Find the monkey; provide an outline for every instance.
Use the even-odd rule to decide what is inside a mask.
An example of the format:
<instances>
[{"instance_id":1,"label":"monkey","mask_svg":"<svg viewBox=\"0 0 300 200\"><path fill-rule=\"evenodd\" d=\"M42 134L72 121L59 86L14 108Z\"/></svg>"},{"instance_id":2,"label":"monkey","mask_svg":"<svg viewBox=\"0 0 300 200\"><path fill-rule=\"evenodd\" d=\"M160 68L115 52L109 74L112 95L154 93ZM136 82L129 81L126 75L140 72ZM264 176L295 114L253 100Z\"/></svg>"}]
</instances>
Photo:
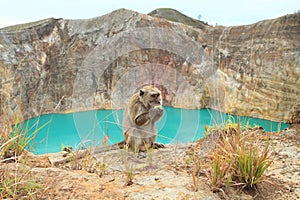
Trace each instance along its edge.
<instances>
[{"instance_id":1,"label":"monkey","mask_svg":"<svg viewBox=\"0 0 300 200\"><path fill-rule=\"evenodd\" d=\"M145 86L137 93L133 95L130 99L127 107L124 112L123 118L123 122L122 127L126 145L133 151L145 151L150 148L159 146L155 143L157 135L156 122L161 118L164 113L162 106L162 96L160 90L154 86L148 85L150 86Z\"/></svg>"},{"instance_id":2,"label":"monkey","mask_svg":"<svg viewBox=\"0 0 300 200\"><path fill-rule=\"evenodd\" d=\"M123 141L113 145L96 149L94 150L93 154L103 152L120 148L127 148L135 152L144 152L151 148L162 148L165 146L162 144L155 143L158 133L156 127L156 123L163 116L164 112L162 105L162 98L161 91L157 87L150 85L141 88L137 93L133 94L129 100L128 104L124 111L123 116L122 128L124 137Z\"/></svg>"}]
</instances>

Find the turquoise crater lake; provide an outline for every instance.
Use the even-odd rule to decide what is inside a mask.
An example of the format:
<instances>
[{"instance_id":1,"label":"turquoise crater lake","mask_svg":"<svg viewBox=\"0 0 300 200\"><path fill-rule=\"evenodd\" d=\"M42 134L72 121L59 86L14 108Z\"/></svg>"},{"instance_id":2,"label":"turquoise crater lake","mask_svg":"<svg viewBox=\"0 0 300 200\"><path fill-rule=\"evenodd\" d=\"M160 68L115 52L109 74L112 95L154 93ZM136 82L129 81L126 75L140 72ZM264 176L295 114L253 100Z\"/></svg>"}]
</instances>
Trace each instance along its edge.
<instances>
[{"instance_id":1,"label":"turquoise crater lake","mask_svg":"<svg viewBox=\"0 0 300 200\"><path fill-rule=\"evenodd\" d=\"M29 126L34 126L38 127L48 123L45 127L40 130L37 135L31 148L34 153L39 154L49 153L61 151L62 146L71 146L74 148L84 148L97 145L101 147L103 139L107 135L111 136L107 144L113 144L123 140L122 130L121 126L122 120L123 110L95 110L91 111L79 112L64 114L49 114L30 119L28 122ZM190 110L173 108L169 107L164 107L165 113L161 120L156 124L159 132L157 139L157 142L165 144L174 143L185 143L192 142L204 137L205 125L212 125L224 123L230 118L237 123L237 116L225 114L211 109ZM256 125L261 126L267 131L277 131L288 127L288 124L275 122L256 118L246 117L239 117L242 124Z\"/></svg>"}]
</instances>

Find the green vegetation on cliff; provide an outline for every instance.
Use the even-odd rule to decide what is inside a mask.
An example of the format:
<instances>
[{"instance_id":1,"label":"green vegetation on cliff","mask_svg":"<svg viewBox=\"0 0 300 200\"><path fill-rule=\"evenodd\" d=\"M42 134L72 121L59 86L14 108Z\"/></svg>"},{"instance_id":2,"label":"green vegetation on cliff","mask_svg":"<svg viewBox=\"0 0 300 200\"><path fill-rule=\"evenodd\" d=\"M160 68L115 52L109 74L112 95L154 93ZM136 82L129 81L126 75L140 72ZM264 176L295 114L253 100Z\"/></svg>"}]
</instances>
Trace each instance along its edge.
<instances>
[{"instance_id":1,"label":"green vegetation on cliff","mask_svg":"<svg viewBox=\"0 0 300 200\"><path fill-rule=\"evenodd\" d=\"M42 24L51 22L51 21L55 19L53 18L48 18L44 19L33 22L26 23L22 24L18 24L2 28L0 28L0 33L1 31L5 32L12 31L17 31L30 28L37 26Z\"/></svg>"},{"instance_id":2,"label":"green vegetation on cliff","mask_svg":"<svg viewBox=\"0 0 300 200\"><path fill-rule=\"evenodd\" d=\"M148 15L155 17L163 18L168 20L170 21L177 22L190 26L201 29L206 28L204 27L209 25L208 24L198 20L192 18L185 15L174 9L168 8L159 8L149 13Z\"/></svg>"}]
</instances>

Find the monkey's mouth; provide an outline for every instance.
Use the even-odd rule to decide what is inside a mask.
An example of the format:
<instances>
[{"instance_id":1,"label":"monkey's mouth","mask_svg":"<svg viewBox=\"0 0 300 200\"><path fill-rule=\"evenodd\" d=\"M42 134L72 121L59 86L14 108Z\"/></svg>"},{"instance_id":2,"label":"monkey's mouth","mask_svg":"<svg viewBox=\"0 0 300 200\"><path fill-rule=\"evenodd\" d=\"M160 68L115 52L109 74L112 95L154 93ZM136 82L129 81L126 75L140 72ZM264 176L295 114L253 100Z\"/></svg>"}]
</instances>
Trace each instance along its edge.
<instances>
[{"instance_id":1,"label":"monkey's mouth","mask_svg":"<svg viewBox=\"0 0 300 200\"><path fill-rule=\"evenodd\" d=\"M154 107L155 106L161 105L161 101L157 101L159 100L155 101L152 101L152 103L150 105Z\"/></svg>"},{"instance_id":2,"label":"monkey's mouth","mask_svg":"<svg viewBox=\"0 0 300 200\"><path fill-rule=\"evenodd\" d=\"M158 100L154 102L156 106L157 105L161 105L161 102Z\"/></svg>"}]
</instances>

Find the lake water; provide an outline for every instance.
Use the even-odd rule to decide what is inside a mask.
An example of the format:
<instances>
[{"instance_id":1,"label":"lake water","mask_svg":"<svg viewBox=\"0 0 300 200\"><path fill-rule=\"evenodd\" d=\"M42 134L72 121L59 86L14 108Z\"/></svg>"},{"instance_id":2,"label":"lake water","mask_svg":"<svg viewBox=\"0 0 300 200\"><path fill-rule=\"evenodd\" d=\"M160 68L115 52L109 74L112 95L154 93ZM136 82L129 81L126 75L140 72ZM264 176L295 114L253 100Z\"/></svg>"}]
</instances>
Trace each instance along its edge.
<instances>
[{"instance_id":1,"label":"lake water","mask_svg":"<svg viewBox=\"0 0 300 200\"><path fill-rule=\"evenodd\" d=\"M29 126L34 126L38 127L49 122L44 128L40 130L30 150L37 154L42 154L46 153L57 152L61 150L62 146L72 146L73 148L83 148L96 145L101 146L103 138L107 135L111 136L107 144L113 144L123 140L121 124L122 120L123 110L93 110L95 111L78 112L66 114L53 114L43 115L29 120ZM169 107L164 107L165 113L161 120L157 124L158 132L157 142L165 144L172 143L186 143L195 141L203 137L205 131L204 126L207 125L224 124L229 118L233 121L237 122L237 116L228 115L211 109L190 110L173 108ZM242 124L256 125L261 126L267 131L277 131L288 127L288 124L284 123L279 123L256 118L244 117L239 117Z\"/></svg>"}]
</instances>

